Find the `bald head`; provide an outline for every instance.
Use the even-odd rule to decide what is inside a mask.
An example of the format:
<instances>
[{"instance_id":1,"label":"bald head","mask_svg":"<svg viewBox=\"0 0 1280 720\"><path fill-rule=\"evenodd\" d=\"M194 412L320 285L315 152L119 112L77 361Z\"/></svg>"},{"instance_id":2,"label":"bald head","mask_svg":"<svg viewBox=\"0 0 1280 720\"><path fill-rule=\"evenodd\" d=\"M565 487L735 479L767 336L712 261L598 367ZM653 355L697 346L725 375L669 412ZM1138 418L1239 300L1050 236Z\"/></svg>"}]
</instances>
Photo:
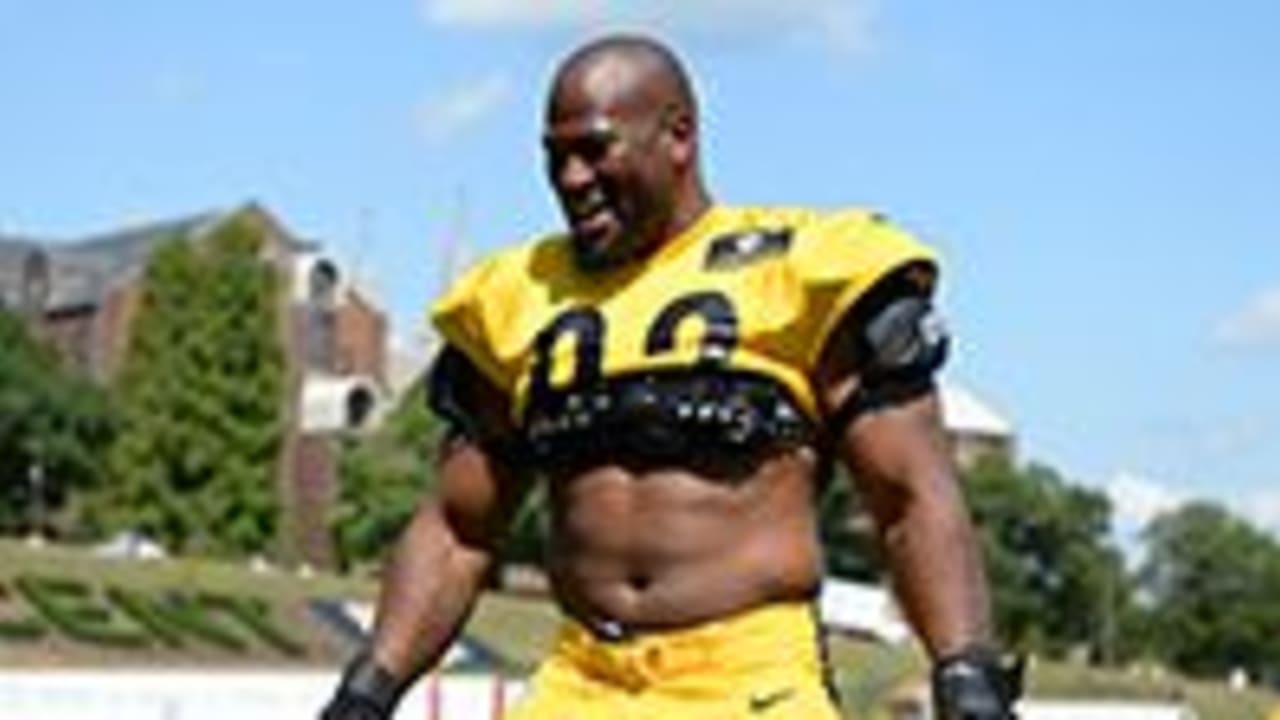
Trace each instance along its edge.
<instances>
[{"instance_id":1,"label":"bald head","mask_svg":"<svg viewBox=\"0 0 1280 720\"><path fill-rule=\"evenodd\" d=\"M614 33L595 40L575 50L559 66L553 82L549 111L554 113L554 107L564 94L584 92L619 109L633 112L646 110L668 112L675 109L692 116L696 115L696 102L689 77L675 54L663 44L646 36Z\"/></svg>"},{"instance_id":2,"label":"bald head","mask_svg":"<svg viewBox=\"0 0 1280 720\"><path fill-rule=\"evenodd\" d=\"M699 171L696 110L689 79L675 55L661 43L638 35L608 35L577 49L558 66L548 100L543 140L549 177L567 219L578 265L589 270L612 268L649 253L685 228L710 205Z\"/></svg>"}]
</instances>

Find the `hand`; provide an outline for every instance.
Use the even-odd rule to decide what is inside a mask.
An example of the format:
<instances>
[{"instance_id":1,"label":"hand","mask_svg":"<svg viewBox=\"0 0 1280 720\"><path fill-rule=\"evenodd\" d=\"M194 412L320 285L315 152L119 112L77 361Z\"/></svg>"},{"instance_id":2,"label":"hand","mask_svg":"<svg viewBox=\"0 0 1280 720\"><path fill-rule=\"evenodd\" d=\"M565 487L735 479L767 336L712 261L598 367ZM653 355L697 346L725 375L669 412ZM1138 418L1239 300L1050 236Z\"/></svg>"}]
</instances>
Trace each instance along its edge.
<instances>
[{"instance_id":1,"label":"hand","mask_svg":"<svg viewBox=\"0 0 1280 720\"><path fill-rule=\"evenodd\" d=\"M342 679L333 697L322 711L319 720L390 720L405 686L382 667L367 653L362 653L354 658L345 669Z\"/></svg>"},{"instance_id":2,"label":"hand","mask_svg":"<svg viewBox=\"0 0 1280 720\"><path fill-rule=\"evenodd\" d=\"M1012 705L1022 694L1023 659L1005 660L988 648L972 647L940 659L934 667L932 681L936 715L939 720L1016 720Z\"/></svg>"}]
</instances>

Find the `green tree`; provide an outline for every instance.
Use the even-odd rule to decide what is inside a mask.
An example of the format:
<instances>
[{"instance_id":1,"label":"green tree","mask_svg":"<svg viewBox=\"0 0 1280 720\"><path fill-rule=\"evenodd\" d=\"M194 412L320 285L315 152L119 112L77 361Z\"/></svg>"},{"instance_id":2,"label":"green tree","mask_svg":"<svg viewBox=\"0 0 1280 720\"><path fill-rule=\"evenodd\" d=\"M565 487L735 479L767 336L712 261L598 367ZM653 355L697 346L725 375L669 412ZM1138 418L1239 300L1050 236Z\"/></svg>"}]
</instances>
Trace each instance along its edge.
<instances>
[{"instance_id":1,"label":"green tree","mask_svg":"<svg viewBox=\"0 0 1280 720\"><path fill-rule=\"evenodd\" d=\"M0 533L28 532L41 523L41 530L68 533L75 525L66 521L78 491L101 484L101 459L112 433L112 418L104 393L95 385L66 366L53 348L31 336L23 319L0 310Z\"/></svg>"},{"instance_id":2,"label":"green tree","mask_svg":"<svg viewBox=\"0 0 1280 720\"><path fill-rule=\"evenodd\" d=\"M1115 658L1120 619L1126 611L1131 595L1120 552L1110 543L1110 503L1103 493L1068 484L1051 468L1034 464L1020 468L1000 458L987 458L965 474L964 487L981 538L991 583L996 623L1008 644L1057 655L1076 648L1085 648L1093 659L1106 660Z\"/></svg>"},{"instance_id":3,"label":"green tree","mask_svg":"<svg viewBox=\"0 0 1280 720\"><path fill-rule=\"evenodd\" d=\"M207 490L201 494L198 544L224 553L241 554L262 550L274 539L280 508L274 473L283 435L284 365L276 312L278 280L275 270L261 259L262 236L250 223L233 219L209 238L203 264L207 270L203 289L204 331L196 335L196 365L203 371L198 373L201 425L209 431L209 445L214 448Z\"/></svg>"},{"instance_id":4,"label":"green tree","mask_svg":"<svg viewBox=\"0 0 1280 720\"><path fill-rule=\"evenodd\" d=\"M406 393L380 427L371 433L345 438L339 463L340 493L330 521L341 561L345 566L380 559L391 546L409 520L418 502L435 489L436 477L433 460L444 426L427 406L420 383ZM516 513L506 537L500 559L502 563L541 564L547 548L549 524L545 485L530 493Z\"/></svg>"},{"instance_id":5,"label":"green tree","mask_svg":"<svg viewBox=\"0 0 1280 720\"><path fill-rule=\"evenodd\" d=\"M281 440L284 375L276 312L277 281L273 267L260 258L261 235L250 223L233 219L219 226L198 245L179 237L159 247L147 263L139 305L125 358L115 386L122 417L121 431L110 455L111 484L93 503L91 517L103 531L125 528L139 529L172 548L228 554L263 551L274 537L278 506L274 473Z\"/></svg>"},{"instance_id":6,"label":"green tree","mask_svg":"<svg viewBox=\"0 0 1280 720\"><path fill-rule=\"evenodd\" d=\"M864 582L877 582L885 576L884 561L879 549L876 529L848 475L843 468L838 468L820 490L818 507L820 536L822 540L826 570L836 576Z\"/></svg>"},{"instance_id":7,"label":"green tree","mask_svg":"<svg viewBox=\"0 0 1280 720\"><path fill-rule=\"evenodd\" d=\"M345 566L382 557L408 521L422 495L436 485L432 460L439 437L440 424L425 402L420 384L416 384L400 400L378 428L368 434L344 438L339 463L340 491L332 512L331 523L340 560Z\"/></svg>"},{"instance_id":8,"label":"green tree","mask_svg":"<svg viewBox=\"0 0 1280 720\"><path fill-rule=\"evenodd\" d=\"M1162 656L1178 668L1191 673L1221 676L1238 667L1274 680L1280 678L1280 545L1271 537L1218 505L1195 501L1154 519L1145 530L1146 558L1140 571L1141 589L1149 601L1153 626L1160 630L1152 638Z\"/></svg>"},{"instance_id":9,"label":"green tree","mask_svg":"<svg viewBox=\"0 0 1280 720\"><path fill-rule=\"evenodd\" d=\"M196 370L192 362L193 333L198 332L200 269L192 247L177 236L159 247L148 260L124 361L113 386L122 426L108 458L111 481L87 508L87 518L99 532L130 528L139 530L170 546L181 545L195 524L194 514L183 497L203 484L198 475L208 453L199 452L199 433L190 421L199 402L196 392Z\"/></svg>"}]
</instances>

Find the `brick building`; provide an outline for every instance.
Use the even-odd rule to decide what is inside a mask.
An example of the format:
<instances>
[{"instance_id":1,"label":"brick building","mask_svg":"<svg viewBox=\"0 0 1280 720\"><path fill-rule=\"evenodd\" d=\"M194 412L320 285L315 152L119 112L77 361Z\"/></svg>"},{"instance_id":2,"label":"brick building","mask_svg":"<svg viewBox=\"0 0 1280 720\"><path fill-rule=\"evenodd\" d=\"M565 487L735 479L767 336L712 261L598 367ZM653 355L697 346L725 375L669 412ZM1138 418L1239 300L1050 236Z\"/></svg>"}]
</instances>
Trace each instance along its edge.
<instances>
[{"instance_id":1,"label":"brick building","mask_svg":"<svg viewBox=\"0 0 1280 720\"><path fill-rule=\"evenodd\" d=\"M198 243L219 226L234 219L248 222L263 235L262 259L276 268L282 280L278 309L286 369L286 397L281 398L287 428L276 473L284 508L280 551L286 559L328 565L332 559L326 511L336 491L334 434L363 428L386 395L387 319L371 297L350 281L337 263L325 256L317 243L293 236L265 207L251 203L233 209L133 227L78 239L52 241L36 237L0 236L0 306L26 317L33 328L90 377L109 384L123 358L141 292L141 280L148 258L160 245L175 239Z\"/></svg>"}]
</instances>

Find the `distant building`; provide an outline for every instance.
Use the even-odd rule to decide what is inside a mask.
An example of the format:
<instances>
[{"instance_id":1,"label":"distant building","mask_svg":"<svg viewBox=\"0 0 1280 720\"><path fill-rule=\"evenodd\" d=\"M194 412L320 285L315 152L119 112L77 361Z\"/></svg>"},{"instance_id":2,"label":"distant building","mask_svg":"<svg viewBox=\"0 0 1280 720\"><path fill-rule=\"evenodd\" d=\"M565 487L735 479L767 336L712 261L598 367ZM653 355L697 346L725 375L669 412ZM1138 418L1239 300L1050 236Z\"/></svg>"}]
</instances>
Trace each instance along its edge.
<instances>
[{"instance_id":1,"label":"distant building","mask_svg":"<svg viewBox=\"0 0 1280 720\"><path fill-rule=\"evenodd\" d=\"M285 354L287 395L283 399L287 428L277 472L284 508L282 550L287 558L324 565L332 561L326 511L337 488L332 435L364 427L387 394L386 375L387 318L368 293L353 285L336 262L325 256L317 243L295 237L272 214L258 204L250 203L230 210L143 225L78 239L53 241L29 237L0 237L0 306L27 317L33 328L89 376L108 384L123 360L141 291L141 281L149 256L162 245L175 239L198 243L221 225L234 219L250 222L264 237L262 259L280 272L282 291L278 303L282 346Z\"/></svg>"},{"instance_id":2,"label":"distant building","mask_svg":"<svg viewBox=\"0 0 1280 720\"><path fill-rule=\"evenodd\" d=\"M1013 424L990 407L969 389L955 384L942 384L940 391L944 425L953 458L960 468L969 469L982 457L993 455L1012 460L1016 458L1016 436Z\"/></svg>"}]
</instances>

